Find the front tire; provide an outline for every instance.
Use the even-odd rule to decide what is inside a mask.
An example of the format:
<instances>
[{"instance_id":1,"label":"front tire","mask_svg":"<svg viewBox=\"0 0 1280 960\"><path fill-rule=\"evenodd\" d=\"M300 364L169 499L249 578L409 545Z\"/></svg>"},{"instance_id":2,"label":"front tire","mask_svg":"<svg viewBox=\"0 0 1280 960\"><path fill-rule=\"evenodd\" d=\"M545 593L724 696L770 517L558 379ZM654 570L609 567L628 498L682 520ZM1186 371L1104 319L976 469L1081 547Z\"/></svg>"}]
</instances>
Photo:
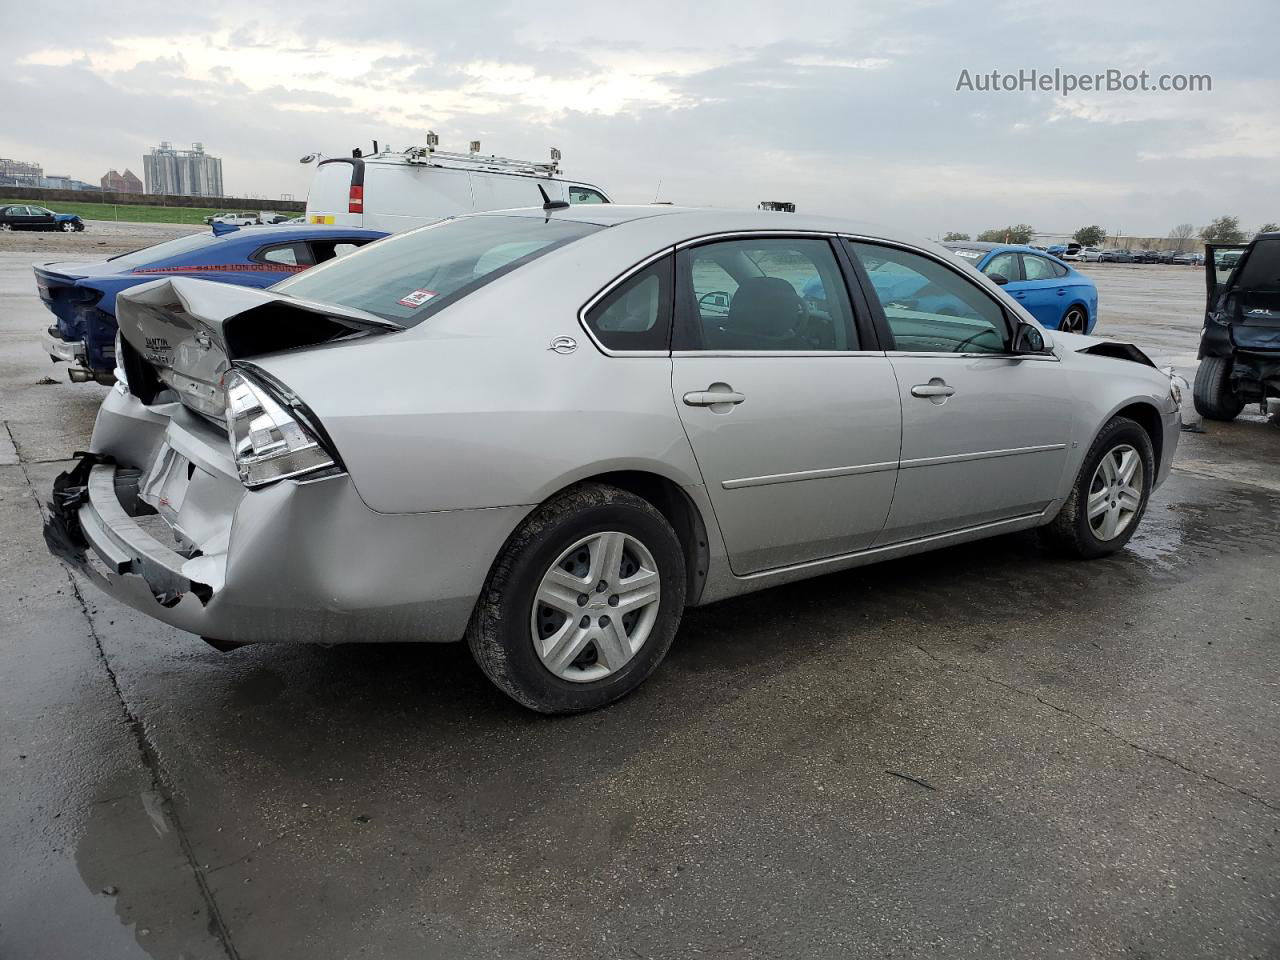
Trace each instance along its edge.
<instances>
[{"instance_id":1,"label":"front tire","mask_svg":"<svg viewBox=\"0 0 1280 960\"><path fill-rule=\"evenodd\" d=\"M63 232L73 232L76 228L74 223L69 221L65 221L60 224L59 229Z\"/></svg>"},{"instance_id":2,"label":"front tire","mask_svg":"<svg viewBox=\"0 0 1280 960\"><path fill-rule=\"evenodd\" d=\"M1233 421L1243 409L1245 403L1232 390L1230 377L1232 366L1230 359L1217 357L1205 357L1201 361L1196 373L1193 386L1193 402L1196 410L1203 418L1222 421Z\"/></svg>"},{"instance_id":3,"label":"front tire","mask_svg":"<svg viewBox=\"0 0 1280 960\"><path fill-rule=\"evenodd\" d=\"M682 616L686 587L684 551L667 519L649 502L617 487L587 482L557 495L530 515L503 548L480 595L466 634L475 662L496 686L522 705L541 713L573 713L601 707L632 692L657 668L670 646Z\"/></svg>"},{"instance_id":4,"label":"front tire","mask_svg":"<svg viewBox=\"0 0 1280 960\"><path fill-rule=\"evenodd\" d=\"M1069 497L1054 520L1043 529L1043 537L1050 546L1069 556L1081 559L1094 559L1117 552L1129 541L1144 515L1156 471L1152 442L1146 431L1136 422L1125 417L1113 417L1102 429L1087 453Z\"/></svg>"}]
</instances>

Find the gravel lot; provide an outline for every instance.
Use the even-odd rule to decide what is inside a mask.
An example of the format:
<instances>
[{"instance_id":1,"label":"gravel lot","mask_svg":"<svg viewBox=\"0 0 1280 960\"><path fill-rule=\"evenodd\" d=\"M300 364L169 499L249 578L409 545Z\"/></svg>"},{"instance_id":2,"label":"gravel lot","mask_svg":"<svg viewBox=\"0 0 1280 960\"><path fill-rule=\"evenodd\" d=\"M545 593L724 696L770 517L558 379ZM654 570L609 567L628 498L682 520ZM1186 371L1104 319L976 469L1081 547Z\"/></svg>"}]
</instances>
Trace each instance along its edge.
<instances>
[{"instance_id":1,"label":"gravel lot","mask_svg":"<svg viewBox=\"0 0 1280 960\"><path fill-rule=\"evenodd\" d=\"M664 668L634 696L594 715L552 720L526 714L487 685L462 647L254 648L224 655L113 603L54 562L40 539L41 505L68 452L85 446L103 387L67 384L36 339L50 320L32 290L31 261L149 241L142 234L91 229L84 234L0 240L0 754L0 956L18 958L611 958L1090 957L1280 957L1280 598L1280 431L1255 414L1184 437L1174 471L1128 549L1104 561L1080 565L1041 555L1032 536L1014 536L810 581L690 612ZM1101 332L1126 337L1191 375L1204 291L1197 268L1089 264L1102 296Z\"/></svg>"},{"instance_id":2,"label":"gravel lot","mask_svg":"<svg viewBox=\"0 0 1280 960\"><path fill-rule=\"evenodd\" d=\"M184 225L120 223L109 221L96 221L88 220L85 231L76 233L15 231L0 233L0 252L30 253L40 260L95 259L133 250L208 229Z\"/></svg>"}]
</instances>

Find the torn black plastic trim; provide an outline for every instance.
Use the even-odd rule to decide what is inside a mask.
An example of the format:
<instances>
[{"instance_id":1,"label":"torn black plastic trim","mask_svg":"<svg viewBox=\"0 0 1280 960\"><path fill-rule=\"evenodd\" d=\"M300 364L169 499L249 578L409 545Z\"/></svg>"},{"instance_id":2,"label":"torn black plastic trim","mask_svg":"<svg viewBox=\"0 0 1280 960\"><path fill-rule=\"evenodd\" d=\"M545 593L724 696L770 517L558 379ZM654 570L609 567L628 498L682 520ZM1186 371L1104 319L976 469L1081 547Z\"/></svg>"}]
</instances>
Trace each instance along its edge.
<instances>
[{"instance_id":1,"label":"torn black plastic trim","mask_svg":"<svg viewBox=\"0 0 1280 960\"><path fill-rule=\"evenodd\" d=\"M60 474L55 478L50 499L47 503L48 515L43 527L45 542L52 555L77 567L81 567L87 562L85 552L89 546L79 522L78 511L88 500L88 478L93 467L99 464L115 465L115 460L108 456L81 451L75 451L72 458L78 461L73 468Z\"/></svg>"},{"instance_id":2,"label":"torn black plastic trim","mask_svg":"<svg viewBox=\"0 0 1280 960\"><path fill-rule=\"evenodd\" d=\"M1132 344L1110 341L1106 341L1085 347L1077 351L1079 353L1130 361L1155 368L1156 364L1142 351Z\"/></svg>"},{"instance_id":3,"label":"torn black plastic trim","mask_svg":"<svg viewBox=\"0 0 1280 960\"><path fill-rule=\"evenodd\" d=\"M43 528L46 544L52 555L92 578L102 580L101 574L91 569L88 553L90 549L102 557L107 569L120 576L136 575L141 577L157 602L166 607L174 607L187 592L195 595L202 605L207 605L213 596L212 587L185 577L162 562L163 554L169 551L156 541L156 549L136 541L143 535L133 527L127 507L118 500L115 474L116 462L112 457L76 451L77 465L56 477L48 508L49 514ZM95 548L86 534L80 512L87 507L91 525L105 543ZM99 466L112 467L111 490L105 494L100 488L102 476L94 477L92 472ZM128 530L111 531L112 522L118 527L127 522L134 531L133 543ZM90 489L98 485L96 505ZM102 502L107 495L114 501L114 507ZM124 485L126 490L134 477L126 476Z\"/></svg>"}]
</instances>

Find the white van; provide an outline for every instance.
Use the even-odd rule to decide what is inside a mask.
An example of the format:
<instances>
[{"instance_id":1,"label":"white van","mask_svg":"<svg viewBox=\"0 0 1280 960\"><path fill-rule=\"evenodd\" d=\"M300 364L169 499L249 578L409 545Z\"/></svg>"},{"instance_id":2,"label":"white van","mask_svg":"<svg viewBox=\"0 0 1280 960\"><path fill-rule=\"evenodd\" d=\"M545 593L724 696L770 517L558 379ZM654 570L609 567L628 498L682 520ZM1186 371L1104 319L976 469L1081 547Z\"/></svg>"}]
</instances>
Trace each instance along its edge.
<instances>
[{"instance_id":1,"label":"white van","mask_svg":"<svg viewBox=\"0 0 1280 960\"><path fill-rule=\"evenodd\" d=\"M541 187L550 199L576 204L612 202L602 189L589 183L561 178L557 162L543 163L414 148L403 152L382 151L371 155L320 159L307 198L306 217L308 224L332 224L397 232L433 222L441 218L480 211L542 205Z\"/></svg>"}]
</instances>

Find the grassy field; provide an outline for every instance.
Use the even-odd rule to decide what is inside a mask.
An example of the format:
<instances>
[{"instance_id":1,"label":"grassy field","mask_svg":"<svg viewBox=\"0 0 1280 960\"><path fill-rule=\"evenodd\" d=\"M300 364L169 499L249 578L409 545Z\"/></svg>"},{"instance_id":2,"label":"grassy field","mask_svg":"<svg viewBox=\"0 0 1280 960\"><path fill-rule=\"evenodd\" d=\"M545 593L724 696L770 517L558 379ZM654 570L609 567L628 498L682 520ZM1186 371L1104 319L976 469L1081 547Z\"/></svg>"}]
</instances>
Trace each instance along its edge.
<instances>
[{"instance_id":1,"label":"grassy field","mask_svg":"<svg viewBox=\"0 0 1280 960\"><path fill-rule=\"evenodd\" d=\"M36 201L0 199L0 205L11 203L41 205L60 213L79 215L83 219L115 221L185 224L202 225L204 217L218 213L227 208L172 207L131 204L115 204L84 202L64 202L40 203Z\"/></svg>"}]
</instances>

